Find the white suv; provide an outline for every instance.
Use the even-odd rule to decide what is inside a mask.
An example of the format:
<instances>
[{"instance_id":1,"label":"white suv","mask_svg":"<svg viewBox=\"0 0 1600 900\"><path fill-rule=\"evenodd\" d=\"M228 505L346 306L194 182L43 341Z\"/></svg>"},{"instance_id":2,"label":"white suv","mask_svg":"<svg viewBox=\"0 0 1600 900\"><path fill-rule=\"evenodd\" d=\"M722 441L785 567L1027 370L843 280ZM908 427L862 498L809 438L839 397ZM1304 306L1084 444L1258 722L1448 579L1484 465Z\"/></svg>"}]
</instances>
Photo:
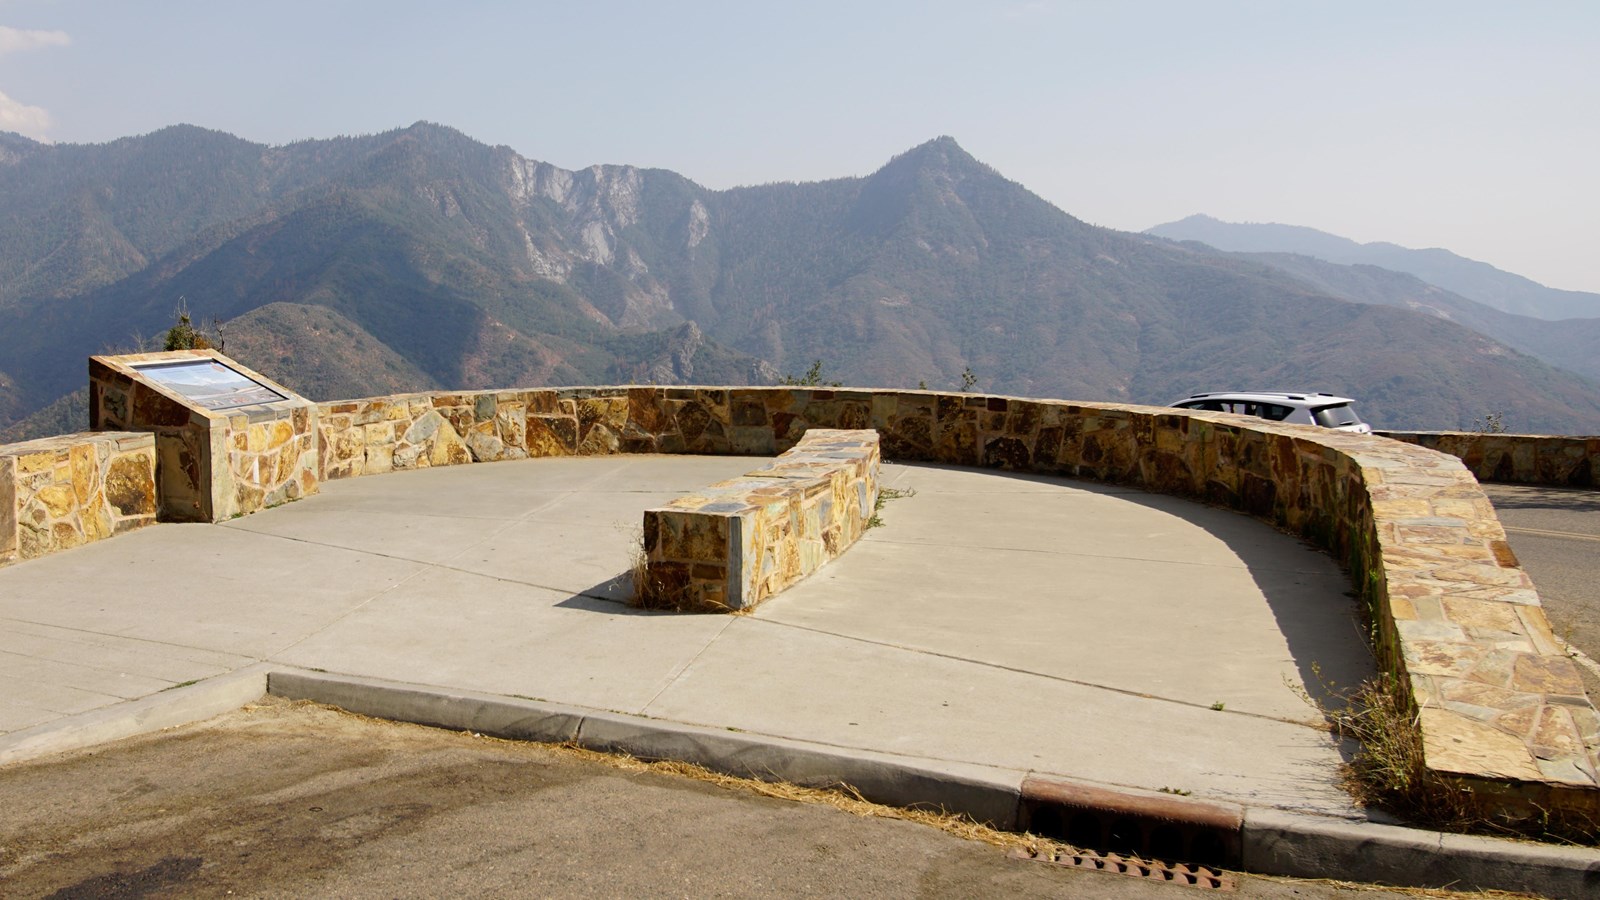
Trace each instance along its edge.
<instances>
[{"instance_id":1,"label":"white suv","mask_svg":"<svg viewBox=\"0 0 1600 900\"><path fill-rule=\"evenodd\" d=\"M1371 433L1371 427L1360 419L1353 407L1353 400L1326 393L1292 392L1207 392L1195 394L1169 405L1180 408L1234 413L1261 417L1273 421L1320 426L1337 430L1359 433Z\"/></svg>"}]
</instances>

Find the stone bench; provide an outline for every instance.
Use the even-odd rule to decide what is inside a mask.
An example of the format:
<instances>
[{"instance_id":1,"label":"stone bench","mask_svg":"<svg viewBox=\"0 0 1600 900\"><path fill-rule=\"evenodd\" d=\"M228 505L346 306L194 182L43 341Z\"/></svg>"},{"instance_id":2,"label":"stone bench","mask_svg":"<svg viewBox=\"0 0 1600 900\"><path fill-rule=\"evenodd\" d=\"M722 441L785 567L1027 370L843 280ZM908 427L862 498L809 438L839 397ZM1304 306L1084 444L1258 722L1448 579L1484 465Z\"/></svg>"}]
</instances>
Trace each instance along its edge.
<instances>
[{"instance_id":1,"label":"stone bench","mask_svg":"<svg viewBox=\"0 0 1600 900\"><path fill-rule=\"evenodd\" d=\"M150 433L100 432L71 434L0 446L0 565L38 557L156 522L155 462L154 436Z\"/></svg>"},{"instance_id":2,"label":"stone bench","mask_svg":"<svg viewBox=\"0 0 1600 900\"><path fill-rule=\"evenodd\" d=\"M636 600L645 607L706 611L735 611L751 608L808 575L845 550L861 536L875 510L881 460L876 430L810 429L796 445L762 469L717 484L644 513L642 571L636 573Z\"/></svg>"}]
</instances>

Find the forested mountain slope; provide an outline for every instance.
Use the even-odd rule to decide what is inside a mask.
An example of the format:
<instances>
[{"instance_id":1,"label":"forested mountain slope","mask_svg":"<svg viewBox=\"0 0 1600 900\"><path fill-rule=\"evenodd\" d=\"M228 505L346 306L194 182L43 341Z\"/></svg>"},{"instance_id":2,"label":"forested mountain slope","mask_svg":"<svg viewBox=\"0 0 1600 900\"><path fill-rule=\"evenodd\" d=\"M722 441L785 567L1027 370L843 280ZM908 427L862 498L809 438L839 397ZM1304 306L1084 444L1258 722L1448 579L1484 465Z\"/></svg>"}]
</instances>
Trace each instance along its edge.
<instances>
[{"instance_id":1,"label":"forested mountain slope","mask_svg":"<svg viewBox=\"0 0 1600 900\"><path fill-rule=\"evenodd\" d=\"M1347 301L1327 285L1267 264L1084 224L978 162L947 137L911 149L868 177L709 191L669 171L605 165L570 172L426 123L380 135L268 147L185 126L99 146L41 145L8 135L0 144L0 425L0 429L83 385L85 357L161 332L181 300L198 321L221 320L228 352L316 398L367 395L407 389L630 382L757 383L825 361L827 377L858 385L953 388L970 367L983 391L1078 399L1162 403L1193 390L1234 387L1322 389L1358 396L1369 419L1391 427L1457 427L1499 410L1518 429L1600 431L1600 401L1592 384L1429 312Z\"/></svg>"}]
</instances>

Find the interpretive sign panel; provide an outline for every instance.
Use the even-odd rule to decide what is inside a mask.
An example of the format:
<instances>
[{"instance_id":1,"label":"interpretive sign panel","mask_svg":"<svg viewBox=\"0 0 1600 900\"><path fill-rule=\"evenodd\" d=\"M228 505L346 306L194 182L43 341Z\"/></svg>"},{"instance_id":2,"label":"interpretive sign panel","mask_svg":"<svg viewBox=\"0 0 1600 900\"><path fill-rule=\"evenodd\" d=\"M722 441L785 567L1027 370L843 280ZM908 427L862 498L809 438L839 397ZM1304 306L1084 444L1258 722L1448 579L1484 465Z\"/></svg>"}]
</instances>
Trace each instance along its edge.
<instances>
[{"instance_id":1,"label":"interpretive sign panel","mask_svg":"<svg viewBox=\"0 0 1600 900\"><path fill-rule=\"evenodd\" d=\"M318 491L317 405L266 376L209 348L94 357L89 359L91 427L96 430L145 431L155 434L158 517L164 521L221 521L300 498Z\"/></svg>"},{"instance_id":2,"label":"interpretive sign panel","mask_svg":"<svg viewBox=\"0 0 1600 900\"><path fill-rule=\"evenodd\" d=\"M193 404L212 410L222 410L286 400L286 396L215 360L209 358L176 362L133 366L137 372L179 394Z\"/></svg>"}]
</instances>

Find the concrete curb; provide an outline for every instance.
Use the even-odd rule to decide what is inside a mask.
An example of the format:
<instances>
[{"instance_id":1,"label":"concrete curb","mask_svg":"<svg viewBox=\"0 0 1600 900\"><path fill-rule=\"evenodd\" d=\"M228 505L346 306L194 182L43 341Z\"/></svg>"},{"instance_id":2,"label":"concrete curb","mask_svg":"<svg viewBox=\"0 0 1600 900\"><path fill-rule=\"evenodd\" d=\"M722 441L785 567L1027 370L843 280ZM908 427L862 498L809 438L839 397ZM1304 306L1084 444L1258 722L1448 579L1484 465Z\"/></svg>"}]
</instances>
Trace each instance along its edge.
<instances>
[{"instance_id":1,"label":"concrete curb","mask_svg":"<svg viewBox=\"0 0 1600 900\"><path fill-rule=\"evenodd\" d=\"M1109 818L1146 815L1164 822L1231 835L1237 842L1241 869L1259 874L1346 880L1400 886L1529 892L1550 897L1600 896L1600 851L1350 821L1038 777L1023 772L857 751L537 701L332 674L276 669L268 677L267 691L276 696L325 703L370 716L517 739L572 743L594 750L691 763L728 774L819 787L850 785L872 802L961 813L1001 829L1016 829L1028 808L1036 818L1040 804L1056 803L1066 810L1091 809Z\"/></svg>"},{"instance_id":2,"label":"concrete curb","mask_svg":"<svg viewBox=\"0 0 1600 900\"><path fill-rule=\"evenodd\" d=\"M263 663L181 688L59 720L0 738L0 766L188 724L235 710L268 694L323 703L373 717L529 741L573 744L595 750L692 763L725 774L818 787L848 785L873 802L963 814L1006 831L1029 827L1048 808L1060 819L1085 810L1110 821L1145 820L1223 835L1242 871L1291 877L1324 878L1403 886L1527 892L1550 897L1600 896L1600 851L1336 819L1040 777L1027 772L846 749L533 700L276 667Z\"/></svg>"},{"instance_id":3,"label":"concrete curb","mask_svg":"<svg viewBox=\"0 0 1600 900\"><path fill-rule=\"evenodd\" d=\"M1374 823L1345 822L1263 808L1246 809L1242 832L1244 868L1248 871L1307 878L1331 878L1401 886L1527 892L1547 897L1600 897L1600 851L1590 848L1559 846L1473 835L1449 834Z\"/></svg>"},{"instance_id":4,"label":"concrete curb","mask_svg":"<svg viewBox=\"0 0 1600 900\"><path fill-rule=\"evenodd\" d=\"M545 702L330 674L274 670L268 678L267 692L275 696L324 703L365 715L515 739L567 743L602 752L626 753L644 759L686 762L729 775L818 787L849 785L869 800L894 806L931 809L964 815L1006 830L1015 827L1023 773L961 763L939 764L864 751L842 750L802 742L608 712L581 709Z\"/></svg>"},{"instance_id":5,"label":"concrete curb","mask_svg":"<svg viewBox=\"0 0 1600 900\"><path fill-rule=\"evenodd\" d=\"M249 667L138 699L63 718L0 737L0 766L62 752L79 749L206 719L231 711L260 698L266 691L270 665L259 663Z\"/></svg>"}]
</instances>

